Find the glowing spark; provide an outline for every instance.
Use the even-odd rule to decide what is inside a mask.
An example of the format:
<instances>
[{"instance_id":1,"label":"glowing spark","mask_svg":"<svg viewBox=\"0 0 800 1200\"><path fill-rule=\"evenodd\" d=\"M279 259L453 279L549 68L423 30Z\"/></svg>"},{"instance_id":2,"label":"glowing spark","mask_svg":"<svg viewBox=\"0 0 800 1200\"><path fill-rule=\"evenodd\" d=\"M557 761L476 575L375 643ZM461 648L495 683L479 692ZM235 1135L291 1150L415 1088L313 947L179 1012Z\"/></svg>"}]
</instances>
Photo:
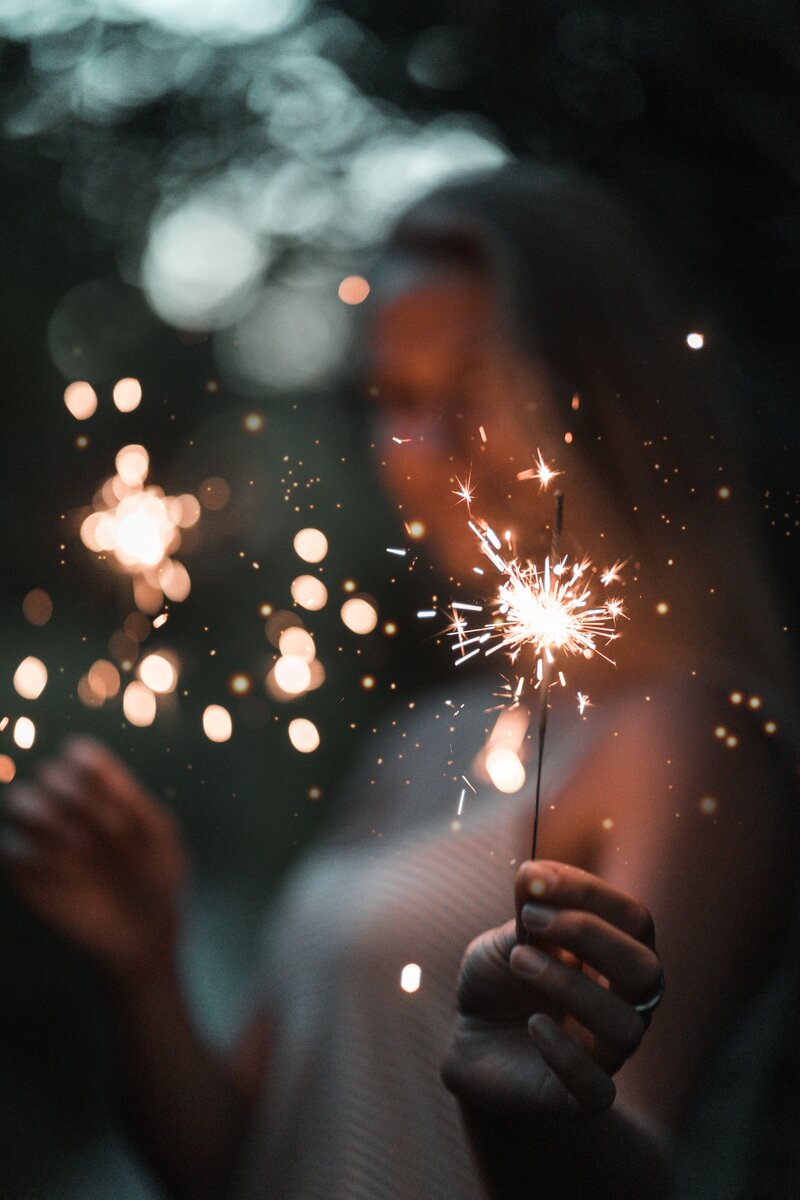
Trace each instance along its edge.
<instances>
[{"instance_id":1,"label":"glowing spark","mask_svg":"<svg viewBox=\"0 0 800 1200\"><path fill-rule=\"evenodd\" d=\"M469 508L474 497L474 493L470 471L463 482L456 477L457 489L453 489L453 494L458 497L457 503L465 502Z\"/></svg>"},{"instance_id":2,"label":"glowing spark","mask_svg":"<svg viewBox=\"0 0 800 1200\"><path fill-rule=\"evenodd\" d=\"M398 556L403 556L403 557L407 555L407 550L400 548L386 548L386 552Z\"/></svg>"},{"instance_id":3,"label":"glowing spark","mask_svg":"<svg viewBox=\"0 0 800 1200\"><path fill-rule=\"evenodd\" d=\"M598 644L608 643L618 637L613 621L622 614L622 601L613 601L614 608L610 611L609 604L593 605L590 587L580 584L580 571L565 571L566 560L562 560L559 571L551 571L548 557L542 570L530 563L523 565L514 559L506 566L506 578L498 590L495 610L502 615L501 640L492 650L504 647L514 661L525 645L532 645L537 656L552 660L552 650L569 655L588 652L599 652Z\"/></svg>"},{"instance_id":4,"label":"glowing spark","mask_svg":"<svg viewBox=\"0 0 800 1200\"><path fill-rule=\"evenodd\" d=\"M519 480L534 479L538 480L541 492L545 490L556 476L563 474L563 472L550 468L544 461L541 450L537 449L538 456L535 468L531 468L518 473L516 478Z\"/></svg>"},{"instance_id":5,"label":"glowing spark","mask_svg":"<svg viewBox=\"0 0 800 1200\"><path fill-rule=\"evenodd\" d=\"M588 695L579 691L577 694L579 714L582 716L587 708L592 706L590 701Z\"/></svg>"},{"instance_id":6,"label":"glowing spark","mask_svg":"<svg viewBox=\"0 0 800 1200\"><path fill-rule=\"evenodd\" d=\"M393 435L392 441L399 445L405 444L410 442L412 440L409 438L400 438Z\"/></svg>"},{"instance_id":7,"label":"glowing spark","mask_svg":"<svg viewBox=\"0 0 800 1200\"><path fill-rule=\"evenodd\" d=\"M462 813L463 806L466 790L466 788L462 788L460 795L457 813L459 817Z\"/></svg>"},{"instance_id":8,"label":"glowing spark","mask_svg":"<svg viewBox=\"0 0 800 1200\"><path fill-rule=\"evenodd\" d=\"M437 616L436 610L419 610L417 613L417 617L420 619L427 619L432 618Z\"/></svg>"},{"instance_id":9,"label":"glowing spark","mask_svg":"<svg viewBox=\"0 0 800 1200\"><path fill-rule=\"evenodd\" d=\"M480 424L479 428L479 432L481 439L484 444L488 441L484 426Z\"/></svg>"},{"instance_id":10,"label":"glowing spark","mask_svg":"<svg viewBox=\"0 0 800 1200\"><path fill-rule=\"evenodd\" d=\"M626 564L627 560L618 560L611 566L606 568L600 577L603 586L608 587L611 583L618 582L621 578L621 572Z\"/></svg>"}]
</instances>

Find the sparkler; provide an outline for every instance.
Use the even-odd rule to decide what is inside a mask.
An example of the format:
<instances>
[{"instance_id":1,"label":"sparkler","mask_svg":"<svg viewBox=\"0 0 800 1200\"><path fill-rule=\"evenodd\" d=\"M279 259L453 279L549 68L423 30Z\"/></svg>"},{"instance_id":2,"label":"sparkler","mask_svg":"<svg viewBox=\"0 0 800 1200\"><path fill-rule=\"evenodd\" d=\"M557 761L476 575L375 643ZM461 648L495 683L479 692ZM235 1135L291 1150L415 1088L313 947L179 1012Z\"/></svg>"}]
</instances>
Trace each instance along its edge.
<instances>
[{"instance_id":1,"label":"sparkler","mask_svg":"<svg viewBox=\"0 0 800 1200\"><path fill-rule=\"evenodd\" d=\"M538 754L531 859L536 855L544 746L549 712L548 697L556 672L556 657L580 654L590 658L596 653L614 663L601 649L619 636L615 622L625 615L621 599L610 598L599 604L593 601L591 585L583 580L592 565L587 558L569 565L561 553L564 496L560 491L555 493L550 553L541 568L534 563L502 558L502 542L486 522L471 516L467 524L478 539L482 552L503 577L498 589L491 622L477 627L469 626L470 613L484 611L484 606L461 601L452 602L452 624L448 634L455 639L458 666L481 652L487 655L503 649L515 664L528 646L533 649L535 666L531 676L540 692L538 723ZM606 587L619 580L623 563L617 562L600 574L600 582ZM525 682L524 670L514 685L507 688L514 705L518 705ZM582 715L590 701L578 692L579 709ZM562 670L556 673L563 687L567 684Z\"/></svg>"}]
</instances>

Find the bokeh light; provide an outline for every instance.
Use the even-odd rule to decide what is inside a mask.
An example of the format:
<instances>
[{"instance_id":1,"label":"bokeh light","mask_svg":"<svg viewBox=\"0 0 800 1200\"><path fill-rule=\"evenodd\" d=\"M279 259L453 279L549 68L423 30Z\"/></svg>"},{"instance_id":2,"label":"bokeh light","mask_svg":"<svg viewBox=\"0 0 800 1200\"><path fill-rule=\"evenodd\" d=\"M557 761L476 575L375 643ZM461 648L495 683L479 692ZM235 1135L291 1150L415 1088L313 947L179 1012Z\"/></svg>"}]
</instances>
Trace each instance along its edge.
<instances>
[{"instance_id":1,"label":"bokeh light","mask_svg":"<svg viewBox=\"0 0 800 1200\"><path fill-rule=\"evenodd\" d=\"M378 623L378 613L375 604L361 597L351 597L342 604L340 612L341 618L346 627L356 634L365 635L373 631Z\"/></svg>"},{"instance_id":2,"label":"bokeh light","mask_svg":"<svg viewBox=\"0 0 800 1200\"><path fill-rule=\"evenodd\" d=\"M139 380L131 377L126 377L117 381L113 389L112 395L115 406L120 412L127 413L134 411L140 404L142 397L142 388Z\"/></svg>"},{"instance_id":3,"label":"bokeh light","mask_svg":"<svg viewBox=\"0 0 800 1200\"><path fill-rule=\"evenodd\" d=\"M338 296L346 305L358 305L366 299L370 291L370 285L366 279L357 275L345 277L341 282L338 289Z\"/></svg>"},{"instance_id":4,"label":"bokeh light","mask_svg":"<svg viewBox=\"0 0 800 1200\"><path fill-rule=\"evenodd\" d=\"M304 561L310 563L318 563L324 559L328 551L328 540L323 532L314 528L304 528L297 532L293 540L293 546L296 554Z\"/></svg>"},{"instance_id":5,"label":"bokeh light","mask_svg":"<svg viewBox=\"0 0 800 1200\"><path fill-rule=\"evenodd\" d=\"M4 754L0 754L0 783L9 783L14 779L16 772L16 765L13 759L8 755Z\"/></svg>"},{"instance_id":6,"label":"bokeh light","mask_svg":"<svg viewBox=\"0 0 800 1200\"><path fill-rule=\"evenodd\" d=\"M14 725L13 732L13 739L16 745L21 749L25 750L29 749L33 746L36 735L36 728L34 722L26 716L22 716L17 719Z\"/></svg>"},{"instance_id":7,"label":"bokeh light","mask_svg":"<svg viewBox=\"0 0 800 1200\"><path fill-rule=\"evenodd\" d=\"M129 723L138 727L146 727L152 724L156 717L157 707L155 695L147 685L137 679L129 683L124 690L122 704L124 716Z\"/></svg>"},{"instance_id":8,"label":"bokeh light","mask_svg":"<svg viewBox=\"0 0 800 1200\"><path fill-rule=\"evenodd\" d=\"M298 626L291 626L280 633L278 640L278 645L281 655L290 656L297 656L309 663L313 661L316 655L316 647L313 637L304 629Z\"/></svg>"},{"instance_id":9,"label":"bokeh light","mask_svg":"<svg viewBox=\"0 0 800 1200\"><path fill-rule=\"evenodd\" d=\"M34 700L39 697L47 684L48 674L45 664L39 659L33 656L27 656L18 666L13 677L13 685L18 694L26 699Z\"/></svg>"},{"instance_id":10,"label":"bokeh light","mask_svg":"<svg viewBox=\"0 0 800 1200\"><path fill-rule=\"evenodd\" d=\"M309 575L302 575L295 578L291 583L290 590L292 597L297 604L310 611L317 611L325 606L328 595L326 586L317 577Z\"/></svg>"},{"instance_id":11,"label":"bokeh light","mask_svg":"<svg viewBox=\"0 0 800 1200\"><path fill-rule=\"evenodd\" d=\"M68 410L76 420L85 420L91 417L97 409L97 396L91 385L85 381L75 381L67 386L64 392L64 402Z\"/></svg>"},{"instance_id":12,"label":"bokeh light","mask_svg":"<svg viewBox=\"0 0 800 1200\"><path fill-rule=\"evenodd\" d=\"M41 627L47 624L53 614L53 604L51 598L47 592L40 588L35 588L28 592L23 600L22 607L23 615L30 624Z\"/></svg>"},{"instance_id":13,"label":"bokeh light","mask_svg":"<svg viewBox=\"0 0 800 1200\"><path fill-rule=\"evenodd\" d=\"M138 674L143 683L155 693L164 694L174 691L178 680L178 673L173 662L163 654L151 653L142 659L138 668Z\"/></svg>"},{"instance_id":14,"label":"bokeh light","mask_svg":"<svg viewBox=\"0 0 800 1200\"><path fill-rule=\"evenodd\" d=\"M288 732L292 746L301 753L310 753L316 750L320 743L320 736L316 725L310 720L306 718L296 718L289 723Z\"/></svg>"},{"instance_id":15,"label":"bokeh light","mask_svg":"<svg viewBox=\"0 0 800 1200\"><path fill-rule=\"evenodd\" d=\"M275 681L280 689L289 696L298 695L307 690L311 679L310 667L305 658L292 655L287 655L279 658L275 664L273 669Z\"/></svg>"},{"instance_id":16,"label":"bokeh light","mask_svg":"<svg viewBox=\"0 0 800 1200\"><path fill-rule=\"evenodd\" d=\"M204 733L209 740L216 743L222 743L228 741L232 735L232 719L230 713L224 706L217 704L211 704L205 708L202 717L202 724Z\"/></svg>"},{"instance_id":17,"label":"bokeh light","mask_svg":"<svg viewBox=\"0 0 800 1200\"><path fill-rule=\"evenodd\" d=\"M91 666L86 676L88 685L92 695L99 699L101 703L116 696L120 690L121 682L119 671L113 663L105 659L98 659Z\"/></svg>"},{"instance_id":18,"label":"bokeh light","mask_svg":"<svg viewBox=\"0 0 800 1200\"><path fill-rule=\"evenodd\" d=\"M145 447L137 444L124 446L116 455L115 464L119 476L123 483L129 487L137 488L141 486L146 478L149 470L149 456Z\"/></svg>"},{"instance_id":19,"label":"bokeh light","mask_svg":"<svg viewBox=\"0 0 800 1200\"><path fill-rule=\"evenodd\" d=\"M493 785L500 791L507 794L517 793L523 786L526 778L525 768L516 751L507 746L494 746L488 750L485 760L486 771Z\"/></svg>"},{"instance_id":20,"label":"bokeh light","mask_svg":"<svg viewBox=\"0 0 800 1200\"><path fill-rule=\"evenodd\" d=\"M408 963L402 969L400 979L400 988L407 993L412 994L419 990L421 982L421 967L415 963Z\"/></svg>"}]
</instances>

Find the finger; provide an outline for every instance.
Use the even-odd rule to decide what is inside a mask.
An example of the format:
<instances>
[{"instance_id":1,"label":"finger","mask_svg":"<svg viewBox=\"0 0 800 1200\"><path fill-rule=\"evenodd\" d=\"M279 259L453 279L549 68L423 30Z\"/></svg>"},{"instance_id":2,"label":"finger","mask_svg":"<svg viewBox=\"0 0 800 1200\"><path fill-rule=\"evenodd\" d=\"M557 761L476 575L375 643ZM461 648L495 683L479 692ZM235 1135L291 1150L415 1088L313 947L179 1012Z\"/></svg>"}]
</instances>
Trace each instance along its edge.
<instances>
[{"instance_id":1,"label":"finger","mask_svg":"<svg viewBox=\"0 0 800 1200\"><path fill-rule=\"evenodd\" d=\"M636 1050L646 1029L646 1022L632 1007L617 995L595 982L582 972L566 966L543 951L530 945L519 945L512 951L509 962L513 974L526 981L537 1003L537 1008L567 1014L593 1033L613 1050L616 1059L623 1061Z\"/></svg>"},{"instance_id":2,"label":"finger","mask_svg":"<svg viewBox=\"0 0 800 1200\"><path fill-rule=\"evenodd\" d=\"M147 826L160 823L166 815L139 781L116 756L100 743L86 737L71 738L64 744L64 761L93 799L115 807L121 813L125 812L132 823Z\"/></svg>"},{"instance_id":3,"label":"finger","mask_svg":"<svg viewBox=\"0 0 800 1200\"><path fill-rule=\"evenodd\" d=\"M535 936L537 944L564 948L607 979L617 993L632 1004L640 1003L658 991L662 976L661 962L655 952L632 936L590 912L556 908L528 902L521 908L520 919L527 932Z\"/></svg>"},{"instance_id":4,"label":"finger","mask_svg":"<svg viewBox=\"0 0 800 1200\"><path fill-rule=\"evenodd\" d=\"M508 1041L498 1036L495 1027L486 1027L483 1021L472 1022L469 1018L459 1018L454 1028L449 1050L442 1067L442 1077L449 1090L462 1098L480 1105L495 1104L504 1109L538 1110L572 1113L579 1109L577 1103L554 1072L543 1059L527 1032L524 1020L516 1027Z\"/></svg>"},{"instance_id":5,"label":"finger","mask_svg":"<svg viewBox=\"0 0 800 1200\"><path fill-rule=\"evenodd\" d=\"M120 810L113 798L101 797L91 792L87 783L62 759L41 764L36 773L36 780L43 797L69 821L82 829L85 836L112 849L130 833L131 823L125 810Z\"/></svg>"},{"instance_id":6,"label":"finger","mask_svg":"<svg viewBox=\"0 0 800 1200\"><path fill-rule=\"evenodd\" d=\"M648 909L638 901L593 875L576 867L553 861L537 861L523 862L517 873L515 889L517 910L530 900L536 902L543 901L555 907L578 909L595 914L653 949L655 942L654 924Z\"/></svg>"},{"instance_id":7,"label":"finger","mask_svg":"<svg viewBox=\"0 0 800 1200\"><path fill-rule=\"evenodd\" d=\"M610 1108L617 1092L613 1081L592 1058L586 1050L574 1042L548 1016L538 1013L532 1016L528 1023L529 1034L547 1064L582 1108L597 1112Z\"/></svg>"},{"instance_id":8,"label":"finger","mask_svg":"<svg viewBox=\"0 0 800 1200\"><path fill-rule=\"evenodd\" d=\"M41 844L64 844L75 850L85 850L89 842L85 833L76 822L70 820L61 807L51 802L42 790L28 784L18 783L9 788L6 797L6 812L14 829Z\"/></svg>"}]
</instances>

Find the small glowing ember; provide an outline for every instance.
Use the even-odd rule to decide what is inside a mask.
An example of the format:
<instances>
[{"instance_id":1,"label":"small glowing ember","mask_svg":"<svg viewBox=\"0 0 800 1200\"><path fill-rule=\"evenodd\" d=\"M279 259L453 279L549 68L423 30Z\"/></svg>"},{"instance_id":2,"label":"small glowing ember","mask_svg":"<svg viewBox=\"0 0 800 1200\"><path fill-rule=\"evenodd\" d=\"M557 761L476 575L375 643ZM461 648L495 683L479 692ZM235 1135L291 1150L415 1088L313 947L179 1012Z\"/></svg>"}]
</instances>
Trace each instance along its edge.
<instances>
[{"instance_id":1,"label":"small glowing ember","mask_svg":"<svg viewBox=\"0 0 800 1200\"><path fill-rule=\"evenodd\" d=\"M408 963L402 969L400 979L400 988L407 993L412 994L419 990L421 982L421 967L415 963Z\"/></svg>"}]
</instances>

